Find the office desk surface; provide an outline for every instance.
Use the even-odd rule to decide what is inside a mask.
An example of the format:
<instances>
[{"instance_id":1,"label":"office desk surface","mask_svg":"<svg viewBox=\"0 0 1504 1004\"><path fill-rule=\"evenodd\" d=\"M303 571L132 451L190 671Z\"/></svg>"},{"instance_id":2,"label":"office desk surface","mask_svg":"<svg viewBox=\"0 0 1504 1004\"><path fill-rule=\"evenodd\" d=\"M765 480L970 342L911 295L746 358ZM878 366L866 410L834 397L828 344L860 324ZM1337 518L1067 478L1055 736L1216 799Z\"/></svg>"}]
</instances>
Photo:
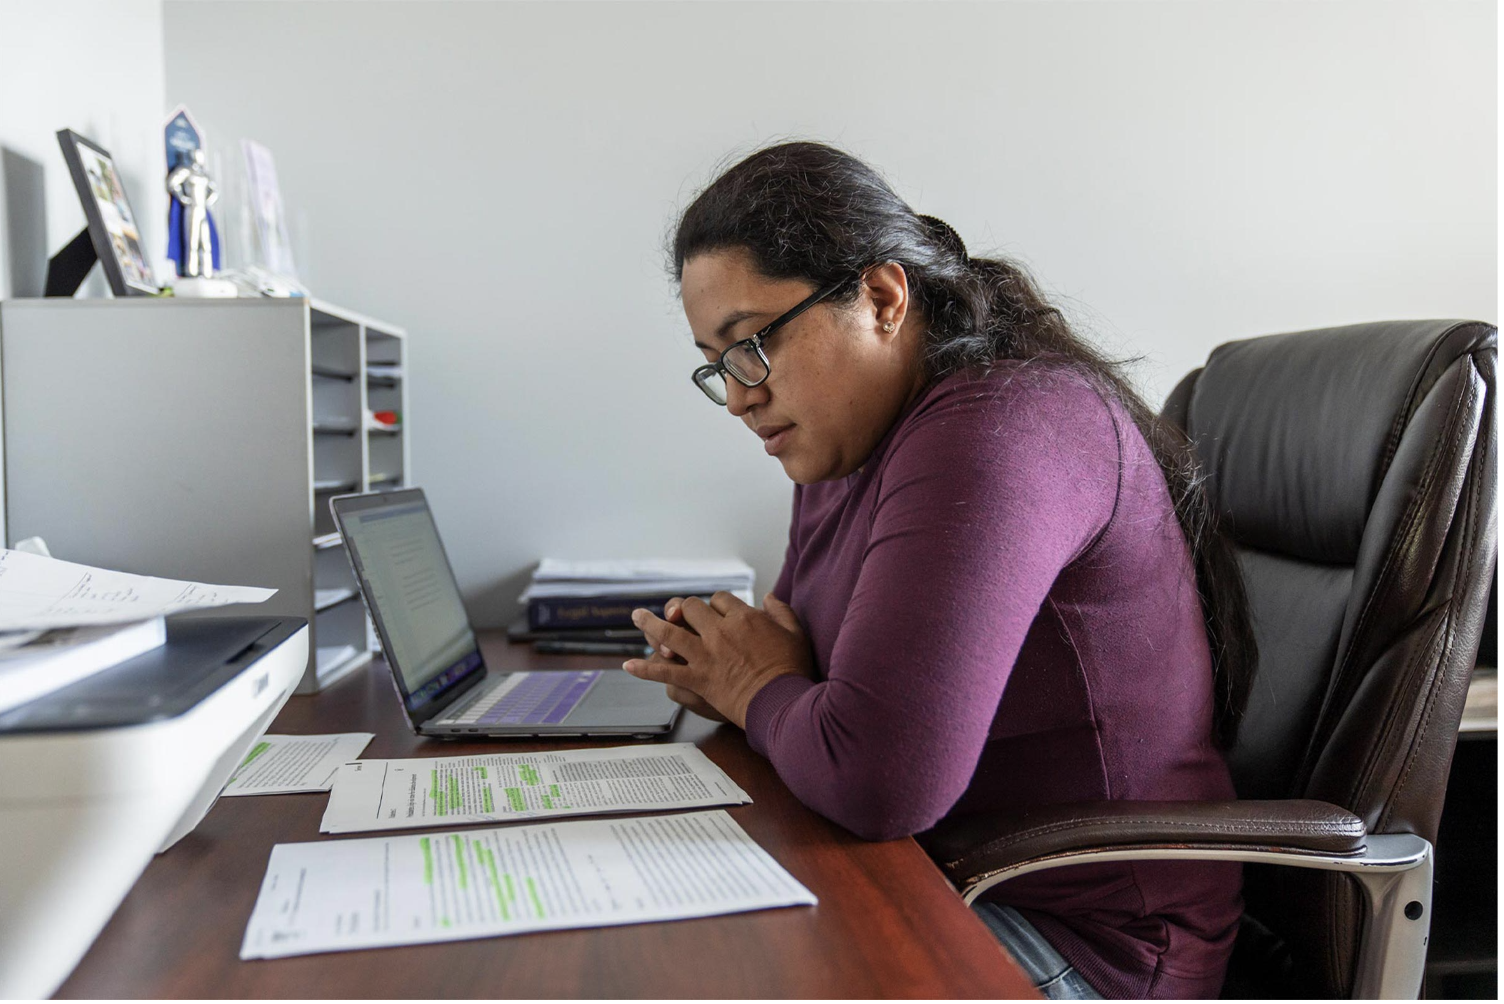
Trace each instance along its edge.
<instances>
[{"instance_id":1,"label":"office desk surface","mask_svg":"<svg viewBox=\"0 0 1504 1004\"><path fill-rule=\"evenodd\" d=\"M671 738L695 743L752 796L753 804L728 810L749 835L818 896L820 905L674 922L527 934L467 941L242 962L238 950L274 843L352 838L320 835L317 828L328 798L322 793L221 798L194 832L152 862L57 996L64 997L781 997L1038 997L1030 983L912 840L865 843L800 804L738 731L685 713ZM377 734L363 755L368 758L446 755L579 746L575 743L458 743L419 739L406 729L386 667L378 662L319 695L292 698L269 731L296 734L366 731ZM494 668L585 668L612 664L611 659L539 656L496 635L482 639L487 661Z\"/></svg>"}]
</instances>

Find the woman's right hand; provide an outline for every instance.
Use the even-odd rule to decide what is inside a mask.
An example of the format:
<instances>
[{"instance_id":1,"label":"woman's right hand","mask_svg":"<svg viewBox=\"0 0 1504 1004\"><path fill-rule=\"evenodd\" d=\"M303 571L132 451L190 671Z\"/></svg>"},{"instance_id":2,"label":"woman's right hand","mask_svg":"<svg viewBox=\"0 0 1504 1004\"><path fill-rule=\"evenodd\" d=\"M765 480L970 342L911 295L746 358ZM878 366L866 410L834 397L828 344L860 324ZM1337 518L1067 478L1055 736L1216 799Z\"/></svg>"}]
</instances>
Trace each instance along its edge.
<instances>
[{"instance_id":1,"label":"woman's right hand","mask_svg":"<svg viewBox=\"0 0 1504 1004\"><path fill-rule=\"evenodd\" d=\"M725 723L729 721L699 695L688 689L665 684L668 697L690 711L712 721ZM681 598L673 598L666 604L664 618L668 622L690 630L683 617ZM685 663L666 646L660 646L648 660L650 662L669 662L681 665Z\"/></svg>"}]
</instances>

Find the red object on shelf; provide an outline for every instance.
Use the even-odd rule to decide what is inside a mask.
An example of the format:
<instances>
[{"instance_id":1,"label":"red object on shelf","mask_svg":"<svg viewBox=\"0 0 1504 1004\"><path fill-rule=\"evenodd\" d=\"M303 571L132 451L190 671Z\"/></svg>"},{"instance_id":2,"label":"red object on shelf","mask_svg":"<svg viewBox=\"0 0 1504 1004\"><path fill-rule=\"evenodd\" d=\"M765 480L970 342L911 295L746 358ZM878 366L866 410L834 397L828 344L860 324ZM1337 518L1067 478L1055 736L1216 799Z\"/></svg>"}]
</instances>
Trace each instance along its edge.
<instances>
[{"instance_id":1,"label":"red object on shelf","mask_svg":"<svg viewBox=\"0 0 1504 1004\"><path fill-rule=\"evenodd\" d=\"M395 411L386 410L373 412L373 417L378 421L390 425L394 425L399 424L399 414Z\"/></svg>"}]
</instances>

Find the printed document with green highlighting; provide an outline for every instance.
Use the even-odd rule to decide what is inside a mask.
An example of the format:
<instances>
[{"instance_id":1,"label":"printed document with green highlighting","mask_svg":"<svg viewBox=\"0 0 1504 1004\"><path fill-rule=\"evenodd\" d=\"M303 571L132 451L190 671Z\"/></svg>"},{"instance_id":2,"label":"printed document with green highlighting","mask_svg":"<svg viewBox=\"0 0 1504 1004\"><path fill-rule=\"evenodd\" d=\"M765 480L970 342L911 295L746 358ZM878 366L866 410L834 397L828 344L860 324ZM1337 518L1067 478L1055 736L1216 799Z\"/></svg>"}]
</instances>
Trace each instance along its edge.
<instances>
[{"instance_id":1,"label":"printed document with green highlighting","mask_svg":"<svg viewBox=\"0 0 1504 1004\"><path fill-rule=\"evenodd\" d=\"M358 757L375 736L370 733L298 736L266 734L257 741L221 792L225 796L296 793L328 791L339 766Z\"/></svg>"},{"instance_id":2,"label":"printed document with green highlighting","mask_svg":"<svg viewBox=\"0 0 1504 1004\"><path fill-rule=\"evenodd\" d=\"M552 823L428 834L275 845L241 948L242 960L479 938L532 931L617 925L718 915L777 907L816 904L817 900L722 811Z\"/></svg>"},{"instance_id":3,"label":"printed document with green highlighting","mask_svg":"<svg viewBox=\"0 0 1504 1004\"><path fill-rule=\"evenodd\" d=\"M520 820L533 818L696 808L750 803L750 797L690 742L565 751L360 761L343 765L336 774L320 832L342 833Z\"/></svg>"}]
</instances>

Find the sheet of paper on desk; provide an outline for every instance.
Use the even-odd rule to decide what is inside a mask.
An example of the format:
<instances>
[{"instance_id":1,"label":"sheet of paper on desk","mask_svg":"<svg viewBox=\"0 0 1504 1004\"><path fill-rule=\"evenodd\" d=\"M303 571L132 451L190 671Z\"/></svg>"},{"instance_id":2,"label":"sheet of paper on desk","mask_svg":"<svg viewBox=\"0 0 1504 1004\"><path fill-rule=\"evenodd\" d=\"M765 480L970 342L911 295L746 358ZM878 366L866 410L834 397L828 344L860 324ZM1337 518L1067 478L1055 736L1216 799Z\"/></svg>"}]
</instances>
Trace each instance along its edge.
<instances>
[{"instance_id":1,"label":"sheet of paper on desk","mask_svg":"<svg viewBox=\"0 0 1504 1004\"><path fill-rule=\"evenodd\" d=\"M334 775L342 764L357 758L374 737L370 732L306 736L264 735L255 745L220 794L228 796L329 791Z\"/></svg>"},{"instance_id":2,"label":"sheet of paper on desk","mask_svg":"<svg viewBox=\"0 0 1504 1004\"><path fill-rule=\"evenodd\" d=\"M262 602L274 594L276 589L216 585L146 576L92 567L16 550L0 549L0 631L40 629L131 622L182 611L236 603Z\"/></svg>"},{"instance_id":3,"label":"sheet of paper on desk","mask_svg":"<svg viewBox=\"0 0 1504 1004\"><path fill-rule=\"evenodd\" d=\"M750 797L692 743L673 743L593 749L511 754L489 754L417 759L365 760L344 765L335 776L329 803L321 824L321 832L340 833L509 821L543 817L696 808L750 803Z\"/></svg>"},{"instance_id":4,"label":"sheet of paper on desk","mask_svg":"<svg viewBox=\"0 0 1504 1004\"><path fill-rule=\"evenodd\" d=\"M717 915L784 906L817 904L816 898L749 837L723 810L685 814L581 821L275 846L241 947L241 959L270 958L321 952L461 940L542 930L606 926Z\"/></svg>"}]
</instances>

